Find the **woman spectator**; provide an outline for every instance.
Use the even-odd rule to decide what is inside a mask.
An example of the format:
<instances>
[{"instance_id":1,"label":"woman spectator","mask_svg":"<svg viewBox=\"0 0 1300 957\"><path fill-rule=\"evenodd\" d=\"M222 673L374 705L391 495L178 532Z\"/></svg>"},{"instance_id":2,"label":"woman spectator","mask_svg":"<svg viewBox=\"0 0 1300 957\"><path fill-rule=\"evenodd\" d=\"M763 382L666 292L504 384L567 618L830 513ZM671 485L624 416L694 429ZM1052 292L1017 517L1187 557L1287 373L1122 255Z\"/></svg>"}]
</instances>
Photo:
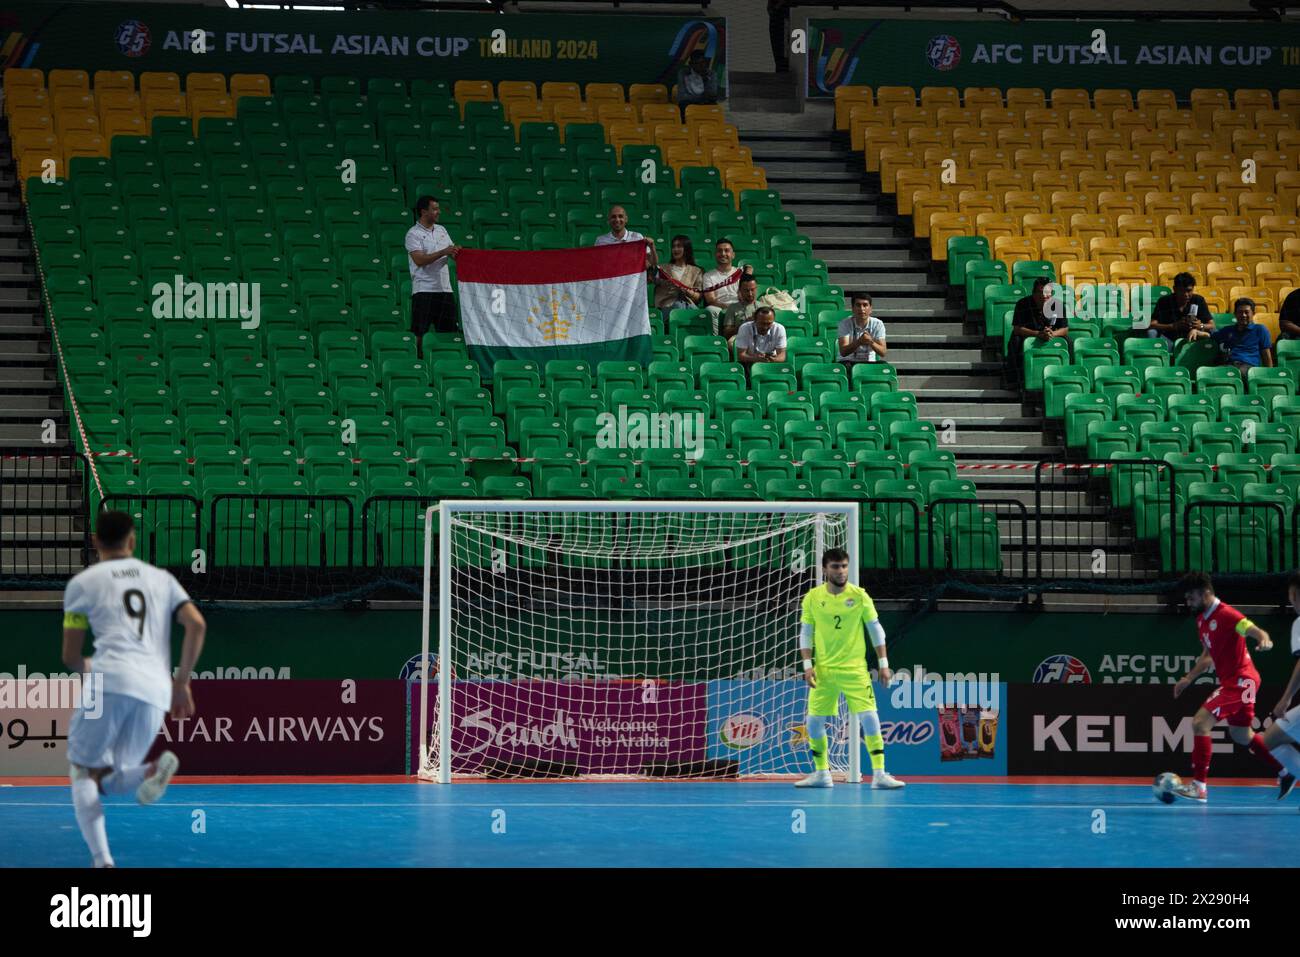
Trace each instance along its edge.
<instances>
[{"instance_id":1,"label":"woman spectator","mask_svg":"<svg viewBox=\"0 0 1300 957\"><path fill-rule=\"evenodd\" d=\"M655 305L662 311L665 323L672 309L698 307L703 299L702 288L703 272L695 263L691 241L686 235L672 236L670 262L657 268L654 276L655 290Z\"/></svg>"}]
</instances>

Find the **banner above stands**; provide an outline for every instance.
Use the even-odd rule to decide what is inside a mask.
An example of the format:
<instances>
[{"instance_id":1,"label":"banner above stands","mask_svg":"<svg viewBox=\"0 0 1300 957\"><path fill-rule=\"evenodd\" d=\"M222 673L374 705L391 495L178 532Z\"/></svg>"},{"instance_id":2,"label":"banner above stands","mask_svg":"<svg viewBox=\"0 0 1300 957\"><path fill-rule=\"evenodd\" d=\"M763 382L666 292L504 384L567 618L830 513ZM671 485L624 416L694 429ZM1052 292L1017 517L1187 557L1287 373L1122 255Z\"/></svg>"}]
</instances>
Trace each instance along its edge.
<instances>
[{"instance_id":1,"label":"banner above stands","mask_svg":"<svg viewBox=\"0 0 1300 957\"><path fill-rule=\"evenodd\" d=\"M809 20L807 96L829 98L840 85L994 87L1171 89L1182 100L1195 88L1300 88L1300 24L1243 22L1187 23L1124 23L1105 21L1002 22L838 19Z\"/></svg>"},{"instance_id":2,"label":"banner above stands","mask_svg":"<svg viewBox=\"0 0 1300 957\"><path fill-rule=\"evenodd\" d=\"M304 13L153 4L14 2L0 17L0 62L4 67L67 68L145 71L343 75L404 78L644 83L672 83L694 49L704 50L720 78L725 77L725 19L671 16L583 15L369 12L362 18L327 12Z\"/></svg>"}]
</instances>

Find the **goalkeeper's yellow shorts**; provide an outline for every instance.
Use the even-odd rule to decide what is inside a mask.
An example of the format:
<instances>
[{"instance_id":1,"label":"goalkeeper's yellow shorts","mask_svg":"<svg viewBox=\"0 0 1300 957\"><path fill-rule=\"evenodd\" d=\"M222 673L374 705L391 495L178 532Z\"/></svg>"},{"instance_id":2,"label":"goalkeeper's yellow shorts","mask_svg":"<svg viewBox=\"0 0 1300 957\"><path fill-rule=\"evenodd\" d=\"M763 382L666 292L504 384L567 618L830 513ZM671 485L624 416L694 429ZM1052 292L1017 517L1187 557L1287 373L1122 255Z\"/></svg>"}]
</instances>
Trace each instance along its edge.
<instances>
[{"instance_id":1,"label":"goalkeeper's yellow shorts","mask_svg":"<svg viewBox=\"0 0 1300 957\"><path fill-rule=\"evenodd\" d=\"M812 716L834 716L838 714L839 695L843 694L852 712L873 711L877 708L870 675L866 668L856 669L826 669L818 665L815 669L816 687L809 690L808 714Z\"/></svg>"}]
</instances>

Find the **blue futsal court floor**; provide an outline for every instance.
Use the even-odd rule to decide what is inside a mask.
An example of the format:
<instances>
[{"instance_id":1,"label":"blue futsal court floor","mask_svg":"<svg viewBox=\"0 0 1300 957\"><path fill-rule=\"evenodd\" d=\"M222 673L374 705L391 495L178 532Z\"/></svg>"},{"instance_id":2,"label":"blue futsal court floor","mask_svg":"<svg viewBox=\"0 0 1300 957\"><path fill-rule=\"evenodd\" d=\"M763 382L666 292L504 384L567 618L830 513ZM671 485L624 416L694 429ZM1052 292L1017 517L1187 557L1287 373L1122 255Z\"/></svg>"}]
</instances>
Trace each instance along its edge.
<instances>
[{"instance_id":1,"label":"blue futsal court floor","mask_svg":"<svg viewBox=\"0 0 1300 957\"><path fill-rule=\"evenodd\" d=\"M466 783L447 786L413 783L174 784L160 803L145 808L126 795L105 798L110 845L119 867L430 867L434 866L797 867L859 866L904 867L1129 867L1290 866L1300 848L1300 800L1277 801L1275 787L1211 786L1210 805L1159 805L1147 785L914 783L896 793L839 785L830 790L796 790L787 782L621 783ZM65 786L0 786L0 866L83 867L89 863Z\"/></svg>"}]
</instances>

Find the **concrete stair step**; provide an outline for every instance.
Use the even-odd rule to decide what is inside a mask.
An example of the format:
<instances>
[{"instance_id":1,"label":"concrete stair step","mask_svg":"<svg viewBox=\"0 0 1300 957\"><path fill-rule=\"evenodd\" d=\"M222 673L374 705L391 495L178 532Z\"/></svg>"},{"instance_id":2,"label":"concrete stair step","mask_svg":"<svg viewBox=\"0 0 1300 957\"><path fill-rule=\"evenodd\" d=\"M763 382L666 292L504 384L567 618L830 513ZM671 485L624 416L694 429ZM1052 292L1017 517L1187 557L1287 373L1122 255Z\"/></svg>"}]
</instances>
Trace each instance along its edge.
<instances>
[{"instance_id":1,"label":"concrete stair step","mask_svg":"<svg viewBox=\"0 0 1300 957\"><path fill-rule=\"evenodd\" d=\"M83 569L81 547L0 547L0 576L33 576L40 577L71 576Z\"/></svg>"},{"instance_id":2,"label":"concrete stair step","mask_svg":"<svg viewBox=\"0 0 1300 957\"><path fill-rule=\"evenodd\" d=\"M44 541L55 539L63 539L68 542L80 540L83 533L81 517L68 515L30 514L28 515L8 515L0 516L0 548L5 543Z\"/></svg>"}]
</instances>

